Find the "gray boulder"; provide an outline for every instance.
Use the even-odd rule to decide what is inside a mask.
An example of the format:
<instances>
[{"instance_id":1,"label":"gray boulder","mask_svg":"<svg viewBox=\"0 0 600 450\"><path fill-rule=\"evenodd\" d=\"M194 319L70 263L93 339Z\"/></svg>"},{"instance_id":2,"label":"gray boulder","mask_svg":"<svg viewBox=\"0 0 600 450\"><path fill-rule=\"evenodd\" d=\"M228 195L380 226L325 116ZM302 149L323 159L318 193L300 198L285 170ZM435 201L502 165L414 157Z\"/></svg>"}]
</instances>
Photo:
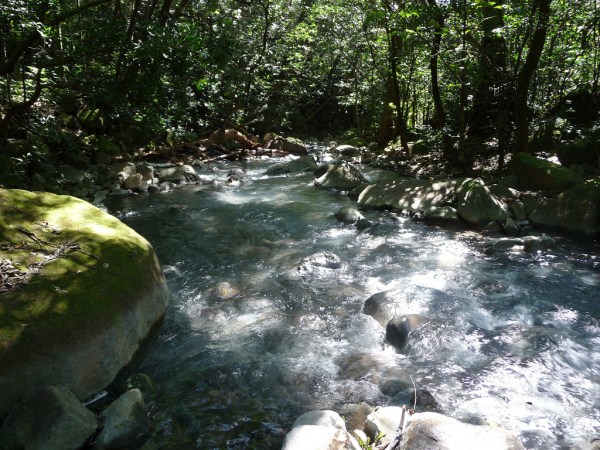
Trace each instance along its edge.
<instances>
[{"instance_id":1,"label":"gray boulder","mask_svg":"<svg viewBox=\"0 0 600 450\"><path fill-rule=\"evenodd\" d=\"M269 175L278 175L287 173L291 173L303 171L313 171L317 169L317 165L313 157L309 155L306 155L294 160L289 162L277 164L268 168L266 172Z\"/></svg>"},{"instance_id":2,"label":"gray boulder","mask_svg":"<svg viewBox=\"0 0 600 450\"><path fill-rule=\"evenodd\" d=\"M77 397L64 386L47 386L37 390L24 401L13 408L0 430L0 449L21 449L74 450L83 447L95 432L98 426L98 420L93 413L81 405Z\"/></svg>"},{"instance_id":3,"label":"gray boulder","mask_svg":"<svg viewBox=\"0 0 600 450\"><path fill-rule=\"evenodd\" d=\"M141 174L142 176L142 181L147 181L151 182L154 177L154 169L151 165L144 163L140 164L136 164L136 173Z\"/></svg>"},{"instance_id":4,"label":"gray boulder","mask_svg":"<svg viewBox=\"0 0 600 450\"><path fill-rule=\"evenodd\" d=\"M143 178L141 174L135 173L126 178L123 183L123 188L126 189L135 189L139 186L142 181Z\"/></svg>"},{"instance_id":5,"label":"gray boulder","mask_svg":"<svg viewBox=\"0 0 600 450\"><path fill-rule=\"evenodd\" d=\"M139 389L132 389L124 394L112 403L101 413L99 417L102 422L103 426L96 439L92 448L98 450L118 449L131 448L142 443L149 435L149 426L145 402Z\"/></svg>"},{"instance_id":6,"label":"gray boulder","mask_svg":"<svg viewBox=\"0 0 600 450\"><path fill-rule=\"evenodd\" d=\"M493 254L497 251L506 251L522 249L523 251L530 252L535 252L555 247L556 242L553 238L545 236L525 236L527 237L515 238L502 238L491 240L484 245L484 253L489 255Z\"/></svg>"},{"instance_id":7,"label":"gray boulder","mask_svg":"<svg viewBox=\"0 0 600 450\"><path fill-rule=\"evenodd\" d=\"M593 180L581 184L564 192L557 197L548 201L547 203L531 213L528 218L533 225L542 228L559 229L565 231L575 233L582 233L589 236L595 236L600 234L600 180Z\"/></svg>"},{"instance_id":8,"label":"gray boulder","mask_svg":"<svg viewBox=\"0 0 600 450\"><path fill-rule=\"evenodd\" d=\"M136 169L135 165L131 162L121 162L123 163L118 163L112 166L109 173L109 177L112 179L116 179L120 181L124 181L130 176L136 173Z\"/></svg>"},{"instance_id":9,"label":"gray boulder","mask_svg":"<svg viewBox=\"0 0 600 450\"><path fill-rule=\"evenodd\" d=\"M386 341L396 349L401 350L405 347L408 341L408 337L411 332L431 320L426 317L415 314L409 314L396 317L389 321L386 327Z\"/></svg>"},{"instance_id":10,"label":"gray boulder","mask_svg":"<svg viewBox=\"0 0 600 450\"><path fill-rule=\"evenodd\" d=\"M436 222L453 223L457 224L462 223L456 209L450 206L446 206L442 207L433 206L423 212L423 217L426 221L431 222Z\"/></svg>"},{"instance_id":11,"label":"gray boulder","mask_svg":"<svg viewBox=\"0 0 600 450\"><path fill-rule=\"evenodd\" d=\"M170 182L197 181L198 177L193 167L186 165L180 165L161 169L158 172L158 177L161 182L169 181Z\"/></svg>"},{"instance_id":12,"label":"gray boulder","mask_svg":"<svg viewBox=\"0 0 600 450\"><path fill-rule=\"evenodd\" d=\"M270 148L276 149L288 152L292 154L301 155L307 155L308 153L305 144L300 140L292 137L286 138L278 138L271 144Z\"/></svg>"},{"instance_id":13,"label":"gray boulder","mask_svg":"<svg viewBox=\"0 0 600 450\"><path fill-rule=\"evenodd\" d=\"M414 212L422 212L430 210L433 207L441 207L451 200L454 195L454 191L457 184L457 180L441 180L437 181L431 180L400 179L391 181L380 181L370 185L360 193L358 200L359 204L364 207L377 209L386 208L392 208Z\"/></svg>"},{"instance_id":14,"label":"gray boulder","mask_svg":"<svg viewBox=\"0 0 600 450\"><path fill-rule=\"evenodd\" d=\"M409 423L404 432L400 447L401 450L425 449L430 450L479 450L483 448L487 450L524 450L523 445L515 435L509 431L498 427L480 426L463 423L451 418L432 412L425 412L412 415Z\"/></svg>"},{"instance_id":15,"label":"gray boulder","mask_svg":"<svg viewBox=\"0 0 600 450\"><path fill-rule=\"evenodd\" d=\"M495 222L504 223L509 216L509 213L498 199L494 197L490 191L479 179L464 182L456 188L456 193L459 203L457 210L459 216L466 222L471 225L482 227L491 222Z\"/></svg>"},{"instance_id":16,"label":"gray boulder","mask_svg":"<svg viewBox=\"0 0 600 450\"><path fill-rule=\"evenodd\" d=\"M362 184L369 184L369 182L356 168L349 164L345 163L339 164L329 164L318 169L315 173L315 185L326 188L330 188L351 190Z\"/></svg>"},{"instance_id":17,"label":"gray boulder","mask_svg":"<svg viewBox=\"0 0 600 450\"><path fill-rule=\"evenodd\" d=\"M360 220L364 218L360 212L353 208L349 207L343 207L338 211L334 215L337 220L341 222L350 224L355 223Z\"/></svg>"},{"instance_id":18,"label":"gray boulder","mask_svg":"<svg viewBox=\"0 0 600 450\"><path fill-rule=\"evenodd\" d=\"M286 436L281 450L360 450L359 444L346 430L344 421L338 414L333 411L323 410L325 411L310 411L301 415L294 423L290 432Z\"/></svg>"}]
</instances>

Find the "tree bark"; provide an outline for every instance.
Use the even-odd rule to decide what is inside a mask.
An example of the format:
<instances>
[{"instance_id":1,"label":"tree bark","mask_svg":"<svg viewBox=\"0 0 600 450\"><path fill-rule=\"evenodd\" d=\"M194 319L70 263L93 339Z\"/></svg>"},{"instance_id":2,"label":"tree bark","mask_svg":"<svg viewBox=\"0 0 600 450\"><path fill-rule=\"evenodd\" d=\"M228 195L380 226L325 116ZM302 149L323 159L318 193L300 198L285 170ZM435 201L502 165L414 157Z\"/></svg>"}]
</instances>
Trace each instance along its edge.
<instances>
[{"instance_id":1,"label":"tree bark","mask_svg":"<svg viewBox=\"0 0 600 450\"><path fill-rule=\"evenodd\" d=\"M515 152L528 152L528 146L529 132L528 130L529 122L527 106L528 106L528 96L530 81L537 67L538 62L544 47L550 13L551 10L550 5L552 0L539 0L538 9L538 19L535 31L532 38L528 54L524 65L518 74L515 98L516 143L515 148Z\"/></svg>"}]
</instances>

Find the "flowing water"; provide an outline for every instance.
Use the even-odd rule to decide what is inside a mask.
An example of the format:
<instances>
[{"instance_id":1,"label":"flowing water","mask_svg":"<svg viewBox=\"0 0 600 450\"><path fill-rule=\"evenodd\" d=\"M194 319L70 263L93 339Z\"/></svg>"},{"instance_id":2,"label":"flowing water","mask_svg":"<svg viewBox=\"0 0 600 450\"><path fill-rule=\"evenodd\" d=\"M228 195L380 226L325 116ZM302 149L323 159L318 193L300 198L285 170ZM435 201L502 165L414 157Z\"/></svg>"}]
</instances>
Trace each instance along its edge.
<instances>
[{"instance_id":1,"label":"flowing water","mask_svg":"<svg viewBox=\"0 0 600 450\"><path fill-rule=\"evenodd\" d=\"M474 423L494 422L517 433L527 448L544 449L569 448L573 443L600 435L600 249L596 243L559 239L556 249L536 254L513 252L485 256L481 250L484 238L467 230L432 227L392 212L367 211L363 214L376 226L361 232L353 226L337 222L332 215L342 207L357 205L342 193L313 187L313 175L304 173L275 177L264 175L270 163L261 161L223 165L199 171L217 182L177 187L174 191L128 198L108 206L121 212L122 220L151 241L165 270L172 297L161 333L139 370L156 380L158 393L150 403L154 448L243 448L280 449L284 435L297 415L312 409L337 409L347 403L386 404L392 400L379 389L387 379L430 390L447 415ZM408 346L400 354L384 343L385 329L361 310L367 297L390 288L401 292L401 313L421 314L434 319L411 334ZM320 252L334 253L343 261L338 268L303 265L301 260ZM245 171L245 181L226 184L227 172L234 166ZM388 174L364 169L371 181Z\"/></svg>"}]
</instances>

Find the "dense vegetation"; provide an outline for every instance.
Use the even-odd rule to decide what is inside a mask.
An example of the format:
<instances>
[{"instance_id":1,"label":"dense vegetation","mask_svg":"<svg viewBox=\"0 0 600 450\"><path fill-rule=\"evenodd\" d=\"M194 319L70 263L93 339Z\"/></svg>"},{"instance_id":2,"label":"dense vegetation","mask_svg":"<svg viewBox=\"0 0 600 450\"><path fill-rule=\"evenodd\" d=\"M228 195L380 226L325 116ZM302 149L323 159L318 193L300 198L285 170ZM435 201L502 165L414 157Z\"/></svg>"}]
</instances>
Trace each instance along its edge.
<instances>
[{"instance_id":1,"label":"dense vegetation","mask_svg":"<svg viewBox=\"0 0 600 450\"><path fill-rule=\"evenodd\" d=\"M51 148L82 145L74 134L65 134L59 127L69 123L60 113L100 109L105 116L103 133L111 133L111 127L137 126L157 136L168 132L181 141L235 123L258 135L271 131L315 138L360 136L384 146L397 138L397 148L408 152L409 143L421 139L427 150L443 149L445 156L459 161L474 152L492 152L502 169L506 154L516 151L554 151L559 143L577 143L581 138L597 154L597 139L593 132L599 104L600 48L600 7L595 0L516 0L511 2L475 0L368 0L132 0L7 0L0 5L0 133L5 137L24 137Z\"/></svg>"}]
</instances>

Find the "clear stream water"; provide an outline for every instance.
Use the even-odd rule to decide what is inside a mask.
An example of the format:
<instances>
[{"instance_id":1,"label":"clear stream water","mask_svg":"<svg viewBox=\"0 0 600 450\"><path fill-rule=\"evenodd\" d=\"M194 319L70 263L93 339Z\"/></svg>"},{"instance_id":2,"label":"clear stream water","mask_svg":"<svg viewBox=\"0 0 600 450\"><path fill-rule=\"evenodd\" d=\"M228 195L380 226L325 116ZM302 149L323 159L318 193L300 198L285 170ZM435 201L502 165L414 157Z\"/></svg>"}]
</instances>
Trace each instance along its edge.
<instances>
[{"instance_id":1,"label":"clear stream water","mask_svg":"<svg viewBox=\"0 0 600 450\"><path fill-rule=\"evenodd\" d=\"M285 434L298 414L313 409L336 409L347 403L387 404L391 399L380 391L381 383L392 378L430 390L447 415L474 423L494 422L517 433L527 449L561 449L600 435L600 248L596 242L559 238L556 249L536 254L513 252L485 256L481 249L486 239L467 229L444 229L420 223L392 212L367 211L363 214L377 226L365 231L337 222L332 215L343 206L356 206L344 193L313 187L313 175L304 173L275 177L264 175L271 162L258 161L205 167L199 173L210 176L216 183L181 186L170 192L132 197L112 203L109 208L152 243L164 267L172 296L163 328L139 370L156 380L158 393L149 403L153 426L153 443L146 448L242 448L280 449ZM362 311L365 300L375 293L399 288L403 313L419 313L434 319L411 335L409 344L401 354L384 343L385 329ZM324 250L338 255L344 263L336 269L297 270L302 259ZM232 167L245 170L246 182L229 184L225 182ZM388 173L362 168L372 181Z\"/></svg>"}]
</instances>

